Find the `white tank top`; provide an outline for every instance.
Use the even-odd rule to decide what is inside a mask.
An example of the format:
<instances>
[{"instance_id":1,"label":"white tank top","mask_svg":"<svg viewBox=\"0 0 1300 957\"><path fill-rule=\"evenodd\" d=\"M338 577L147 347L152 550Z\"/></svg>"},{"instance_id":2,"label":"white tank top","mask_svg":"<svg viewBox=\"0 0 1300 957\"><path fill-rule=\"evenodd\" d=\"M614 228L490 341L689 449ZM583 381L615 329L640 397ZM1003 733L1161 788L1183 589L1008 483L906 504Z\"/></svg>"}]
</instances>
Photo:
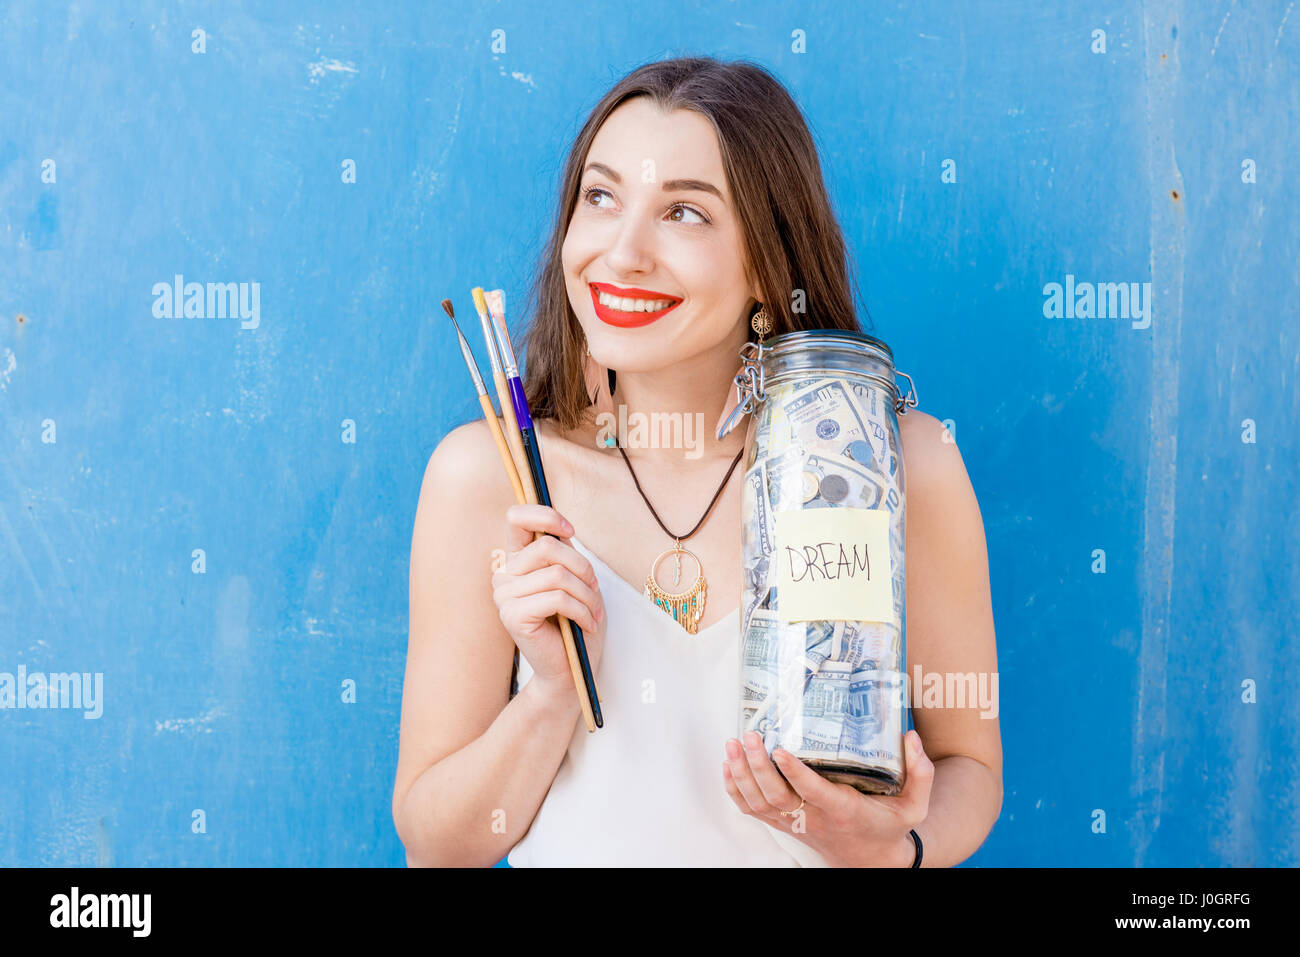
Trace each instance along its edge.
<instances>
[{"instance_id":1,"label":"white tank top","mask_svg":"<svg viewBox=\"0 0 1300 957\"><path fill-rule=\"evenodd\" d=\"M527 833L506 855L510 866L688 866L759 867L829 866L821 855L791 835L742 813L725 791L722 770L725 740L738 736L739 650L739 608L693 636L574 537L573 546L593 563L608 616L605 645L596 679L605 725L590 733L580 718L557 774ZM534 672L521 654L517 681L521 688Z\"/></svg>"}]
</instances>

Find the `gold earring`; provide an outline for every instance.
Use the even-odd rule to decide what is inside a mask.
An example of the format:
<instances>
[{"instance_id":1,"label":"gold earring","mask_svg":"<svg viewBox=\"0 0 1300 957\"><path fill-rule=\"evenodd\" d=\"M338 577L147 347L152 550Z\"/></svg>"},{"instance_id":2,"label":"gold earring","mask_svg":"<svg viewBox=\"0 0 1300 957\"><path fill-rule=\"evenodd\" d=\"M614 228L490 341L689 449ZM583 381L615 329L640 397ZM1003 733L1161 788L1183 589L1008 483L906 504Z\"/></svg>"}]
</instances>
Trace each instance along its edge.
<instances>
[{"instance_id":1,"label":"gold earring","mask_svg":"<svg viewBox=\"0 0 1300 957\"><path fill-rule=\"evenodd\" d=\"M755 333L761 338L766 338L772 330L773 325L771 316L768 312L764 304L757 313L755 313L751 320L751 325Z\"/></svg>"}]
</instances>

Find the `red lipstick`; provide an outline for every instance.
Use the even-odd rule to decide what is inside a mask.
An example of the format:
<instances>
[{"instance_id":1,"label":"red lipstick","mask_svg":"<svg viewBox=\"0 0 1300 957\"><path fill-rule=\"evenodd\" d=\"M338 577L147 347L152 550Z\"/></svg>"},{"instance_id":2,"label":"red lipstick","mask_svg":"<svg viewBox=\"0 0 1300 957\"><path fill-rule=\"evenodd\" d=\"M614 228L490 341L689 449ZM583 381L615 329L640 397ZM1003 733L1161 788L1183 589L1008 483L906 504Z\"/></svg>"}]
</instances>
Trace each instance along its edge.
<instances>
[{"instance_id":1,"label":"red lipstick","mask_svg":"<svg viewBox=\"0 0 1300 957\"><path fill-rule=\"evenodd\" d=\"M619 327L627 328L643 326L653 322L665 315L681 303L682 298L644 289L620 287L606 283L590 283L591 296L596 315L605 323ZM625 311L607 306L600 302L597 294L602 292L614 296L652 300L668 300L670 305L660 310L652 312L636 311Z\"/></svg>"}]
</instances>

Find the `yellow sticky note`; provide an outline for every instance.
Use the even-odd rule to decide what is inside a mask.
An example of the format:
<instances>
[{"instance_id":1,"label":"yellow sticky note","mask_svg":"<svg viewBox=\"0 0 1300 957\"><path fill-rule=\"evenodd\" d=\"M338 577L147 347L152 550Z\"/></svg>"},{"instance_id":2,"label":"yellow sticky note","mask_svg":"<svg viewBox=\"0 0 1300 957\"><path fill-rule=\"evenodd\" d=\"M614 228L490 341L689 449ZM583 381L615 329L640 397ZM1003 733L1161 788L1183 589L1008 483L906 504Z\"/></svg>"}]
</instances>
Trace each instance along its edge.
<instances>
[{"instance_id":1,"label":"yellow sticky note","mask_svg":"<svg viewBox=\"0 0 1300 957\"><path fill-rule=\"evenodd\" d=\"M818 620L852 620L894 622L889 526L890 513L884 509L820 508L775 512L776 559L778 563L777 593L780 621L787 622Z\"/></svg>"}]
</instances>

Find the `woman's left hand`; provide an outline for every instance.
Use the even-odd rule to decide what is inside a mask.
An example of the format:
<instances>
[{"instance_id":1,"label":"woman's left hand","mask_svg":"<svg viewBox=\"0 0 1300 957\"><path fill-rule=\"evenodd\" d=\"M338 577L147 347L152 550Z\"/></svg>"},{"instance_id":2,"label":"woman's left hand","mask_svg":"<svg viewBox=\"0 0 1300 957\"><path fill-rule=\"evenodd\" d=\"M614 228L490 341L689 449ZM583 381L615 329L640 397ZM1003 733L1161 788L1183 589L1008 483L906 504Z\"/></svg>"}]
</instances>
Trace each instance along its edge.
<instances>
[{"instance_id":1,"label":"woman's left hand","mask_svg":"<svg viewBox=\"0 0 1300 957\"><path fill-rule=\"evenodd\" d=\"M723 765L724 788L741 811L789 834L818 852L832 866L911 866L916 850L908 832L927 818L935 765L926 756L918 733L911 729L904 738L905 785L898 796L866 795L847 785L830 782L782 748L775 749L776 765L770 758L757 732L745 732L743 744L733 738L726 742L727 759ZM796 813L785 817L780 812L798 809Z\"/></svg>"}]
</instances>

